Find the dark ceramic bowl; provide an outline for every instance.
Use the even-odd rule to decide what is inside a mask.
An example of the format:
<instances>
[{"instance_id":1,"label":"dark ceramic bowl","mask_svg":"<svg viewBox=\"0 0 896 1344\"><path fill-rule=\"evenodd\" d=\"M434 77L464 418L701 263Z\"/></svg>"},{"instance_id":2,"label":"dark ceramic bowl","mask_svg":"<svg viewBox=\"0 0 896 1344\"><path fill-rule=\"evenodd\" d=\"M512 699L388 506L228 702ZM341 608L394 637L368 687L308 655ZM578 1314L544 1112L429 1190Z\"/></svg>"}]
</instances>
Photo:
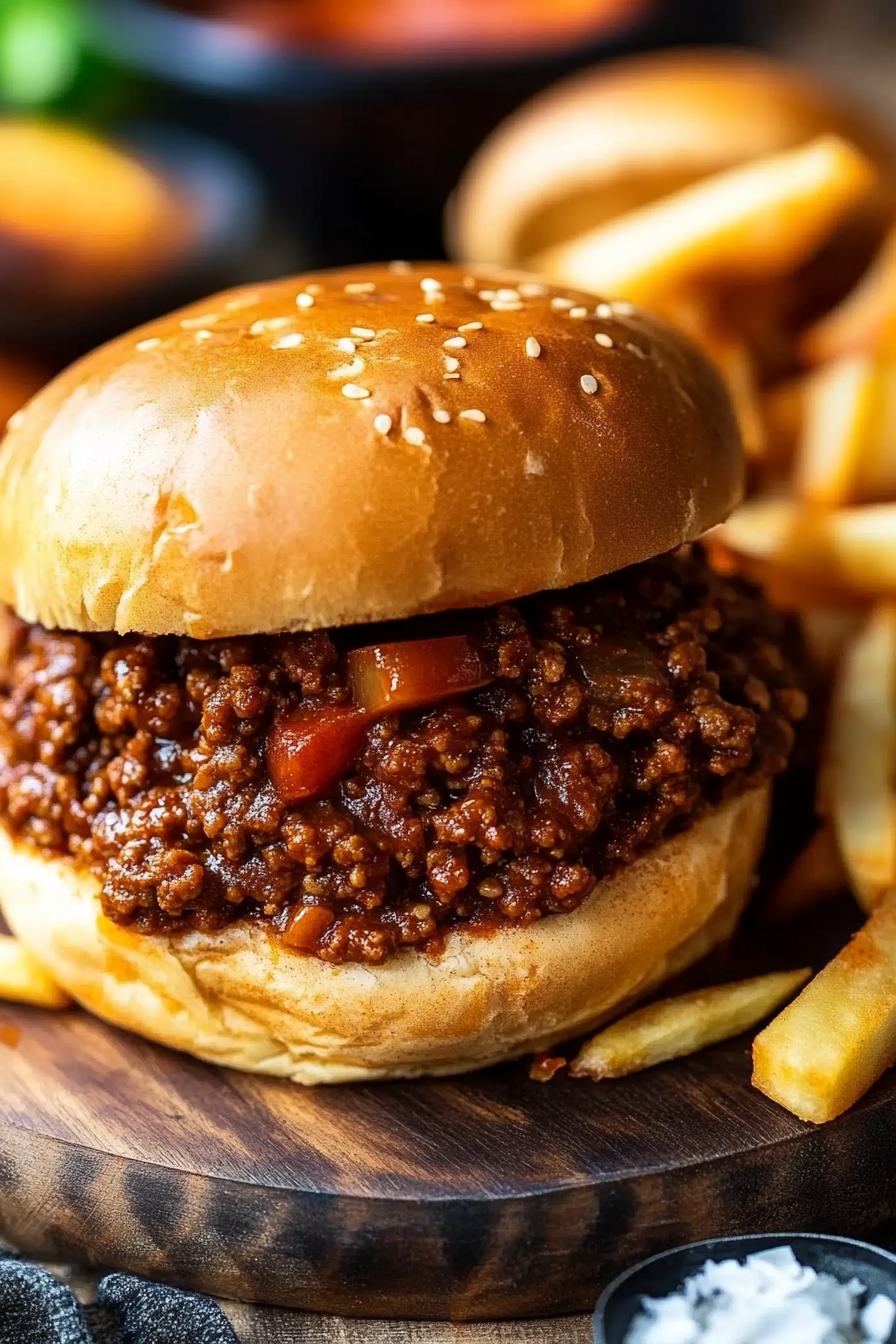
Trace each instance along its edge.
<instances>
[{"instance_id":1,"label":"dark ceramic bowl","mask_svg":"<svg viewBox=\"0 0 896 1344\"><path fill-rule=\"evenodd\" d=\"M598 1302L594 1317L594 1344L622 1344L644 1296L664 1297L678 1289L685 1279L696 1273L707 1260L742 1259L749 1254L781 1246L790 1246L799 1261L844 1283L855 1276L866 1286L869 1299L880 1292L896 1301L896 1255L864 1242L821 1234L782 1234L707 1239L664 1252L641 1262L618 1277L605 1291ZM887 1344L896 1344L895 1326Z\"/></svg>"},{"instance_id":2,"label":"dark ceramic bowl","mask_svg":"<svg viewBox=\"0 0 896 1344\"><path fill-rule=\"evenodd\" d=\"M57 367L119 332L223 288L266 280L299 268L306 261L300 239L272 213L263 182L245 157L208 137L156 122L122 126L116 139L120 147L151 169L187 203L195 223L195 235L187 252L166 270L90 304L80 301L63 303L26 294L7 294L0 287L0 339L39 353Z\"/></svg>"}]
</instances>

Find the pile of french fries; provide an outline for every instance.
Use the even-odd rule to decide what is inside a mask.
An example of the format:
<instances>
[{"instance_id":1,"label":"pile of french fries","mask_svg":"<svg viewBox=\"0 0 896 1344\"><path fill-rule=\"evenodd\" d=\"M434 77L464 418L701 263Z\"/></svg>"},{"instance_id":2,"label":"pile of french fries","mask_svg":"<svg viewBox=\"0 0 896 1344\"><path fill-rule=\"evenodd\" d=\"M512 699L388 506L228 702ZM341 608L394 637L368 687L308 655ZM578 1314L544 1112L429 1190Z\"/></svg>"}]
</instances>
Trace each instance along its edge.
<instances>
[{"instance_id":1,"label":"pile of french fries","mask_svg":"<svg viewBox=\"0 0 896 1344\"><path fill-rule=\"evenodd\" d=\"M870 919L859 933L754 1040L754 1084L805 1121L824 1123L849 1108L896 1059L896 221L855 290L804 330L776 330L777 296L794 292L805 264L881 185L871 164L842 139L827 134L798 148L726 170L598 226L540 256L545 276L663 312L700 342L728 381L750 463L751 495L709 542L716 564L760 579L776 603L798 613L821 677L831 686L818 793L819 828L772 898L768 919L797 918L813 905L850 887ZM696 1050L758 1024L804 985L807 971L714 988L640 1009L587 1042L570 1067L576 1076L613 1078ZM758 323L738 325L738 304L730 296L753 293L756 312L771 314L765 328L776 359L766 360Z\"/></svg>"}]
</instances>

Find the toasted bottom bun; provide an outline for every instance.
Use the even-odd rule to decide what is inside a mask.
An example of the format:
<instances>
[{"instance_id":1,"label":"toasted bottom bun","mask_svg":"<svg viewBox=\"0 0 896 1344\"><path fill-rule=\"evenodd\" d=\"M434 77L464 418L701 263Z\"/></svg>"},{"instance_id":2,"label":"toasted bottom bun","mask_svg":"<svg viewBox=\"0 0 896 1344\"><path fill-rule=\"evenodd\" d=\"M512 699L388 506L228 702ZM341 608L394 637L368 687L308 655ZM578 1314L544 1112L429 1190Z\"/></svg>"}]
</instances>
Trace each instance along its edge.
<instances>
[{"instance_id":1,"label":"toasted bottom bun","mask_svg":"<svg viewBox=\"0 0 896 1344\"><path fill-rule=\"evenodd\" d=\"M739 796L602 882L576 912L546 918L525 929L508 928L486 936L458 929L449 935L438 960L408 948L381 965L331 964L281 949L252 921L240 921L217 933L189 932L171 936L137 934L110 922L101 912L98 880L60 859L48 859L0 832L0 904L13 931L77 1001L110 1022L208 1061L310 1084L459 1073L547 1047L582 1033L700 957L732 932L748 898L765 831L770 790L766 785Z\"/></svg>"}]
</instances>

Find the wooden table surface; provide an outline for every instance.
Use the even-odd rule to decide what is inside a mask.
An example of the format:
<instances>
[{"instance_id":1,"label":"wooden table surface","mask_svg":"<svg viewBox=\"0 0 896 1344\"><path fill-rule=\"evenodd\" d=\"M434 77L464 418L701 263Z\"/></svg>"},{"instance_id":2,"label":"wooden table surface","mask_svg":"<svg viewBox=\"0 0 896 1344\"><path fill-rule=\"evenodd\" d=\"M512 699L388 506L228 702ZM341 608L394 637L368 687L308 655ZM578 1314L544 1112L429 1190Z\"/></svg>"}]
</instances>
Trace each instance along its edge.
<instances>
[{"instance_id":1,"label":"wooden table surface","mask_svg":"<svg viewBox=\"0 0 896 1344\"><path fill-rule=\"evenodd\" d=\"M432 1322L373 1321L275 1311L264 1311L231 1303L222 1303L242 1344L512 1344L587 1344L591 1339L591 1316L583 1315L537 1321L513 1321L490 1323L456 1324Z\"/></svg>"}]
</instances>

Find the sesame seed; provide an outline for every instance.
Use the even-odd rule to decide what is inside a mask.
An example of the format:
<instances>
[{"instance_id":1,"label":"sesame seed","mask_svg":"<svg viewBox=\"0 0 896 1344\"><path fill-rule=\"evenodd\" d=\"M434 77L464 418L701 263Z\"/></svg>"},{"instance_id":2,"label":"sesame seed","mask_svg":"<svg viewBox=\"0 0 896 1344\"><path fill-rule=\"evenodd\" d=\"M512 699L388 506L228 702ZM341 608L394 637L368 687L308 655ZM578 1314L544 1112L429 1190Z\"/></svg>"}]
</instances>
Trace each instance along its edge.
<instances>
[{"instance_id":1,"label":"sesame seed","mask_svg":"<svg viewBox=\"0 0 896 1344\"><path fill-rule=\"evenodd\" d=\"M614 341L607 333L601 332L597 332L594 338L597 344L604 348L609 349L614 347Z\"/></svg>"},{"instance_id":2,"label":"sesame seed","mask_svg":"<svg viewBox=\"0 0 896 1344\"><path fill-rule=\"evenodd\" d=\"M442 291L442 284L439 280L428 277L420 280L420 289L426 293L435 293Z\"/></svg>"},{"instance_id":3,"label":"sesame seed","mask_svg":"<svg viewBox=\"0 0 896 1344\"><path fill-rule=\"evenodd\" d=\"M352 361L328 372L328 377L335 379L350 379L356 376L362 372L365 366L365 362L360 356L356 356Z\"/></svg>"},{"instance_id":4,"label":"sesame seed","mask_svg":"<svg viewBox=\"0 0 896 1344\"><path fill-rule=\"evenodd\" d=\"M507 301L495 299L489 304L493 311L503 312L519 311L524 307L521 301Z\"/></svg>"},{"instance_id":5,"label":"sesame seed","mask_svg":"<svg viewBox=\"0 0 896 1344\"><path fill-rule=\"evenodd\" d=\"M416 918L421 920L426 919L431 915L431 908L428 904L420 903L411 907L411 912Z\"/></svg>"},{"instance_id":6,"label":"sesame seed","mask_svg":"<svg viewBox=\"0 0 896 1344\"><path fill-rule=\"evenodd\" d=\"M531 336L527 338L525 345L526 353L530 358L538 358L541 353L541 346L536 338Z\"/></svg>"},{"instance_id":7,"label":"sesame seed","mask_svg":"<svg viewBox=\"0 0 896 1344\"><path fill-rule=\"evenodd\" d=\"M524 282L519 285L519 291L520 295L527 298L544 296L547 291L545 286L536 282Z\"/></svg>"},{"instance_id":8,"label":"sesame seed","mask_svg":"<svg viewBox=\"0 0 896 1344\"><path fill-rule=\"evenodd\" d=\"M213 334L209 329L202 329L195 332L195 341L205 341L211 339Z\"/></svg>"},{"instance_id":9,"label":"sesame seed","mask_svg":"<svg viewBox=\"0 0 896 1344\"><path fill-rule=\"evenodd\" d=\"M479 423L483 423L487 420L485 415L480 409L469 409L460 412L459 417Z\"/></svg>"},{"instance_id":10,"label":"sesame seed","mask_svg":"<svg viewBox=\"0 0 896 1344\"><path fill-rule=\"evenodd\" d=\"M389 263L388 268L390 272L397 274L407 274L411 269L410 264L404 260L396 260Z\"/></svg>"},{"instance_id":11,"label":"sesame seed","mask_svg":"<svg viewBox=\"0 0 896 1344\"><path fill-rule=\"evenodd\" d=\"M483 328L483 323L479 321L471 321L473 322L466 323L458 327L458 331L462 332L480 330Z\"/></svg>"},{"instance_id":12,"label":"sesame seed","mask_svg":"<svg viewBox=\"0 0 896 1344\"><path fill-rule=\"evenodd\" d=\"M292 332L294 333L288 333L276 339L271 346L272 350L291 349L300 346L304 341L304 336L300 333Z\"/></svg>"},{"instance_id":13,"label":"sesame seed","mask_svg":"<svg viewBox=\"0 0 896 1344\"><path fill-rule=\"evenodd\" d=\"M372 329L361 327L351 327L350 331L352 335L365 340L373 339L377 333Z\"/></svg>"},{"instance_id":14,"label":"sesame seed","mask_svg":"<svg viewBox=\"0 0 896 1344\"><path fill-rule=\"evenodd\" d=\"M347 337L338 339L337 344L337 348L341 351L347 353L354 353L357 348L355 341Z\"/></svg>"},{"instance_id":15,"label":"sesame seed","mask_svg":"<svg viewBox=\"0 0 896 1344\"><path fill-rule=\"evenodd\" d=\"M259 295L256 293L242 295L229 300L222 306L228 311L238 311L256 305L259 300Z\"/></svg>"},{"instance_id":16,"label":"sesame seed","mask_svg":"<svg viewBox=\"0 0 896 1344\"><path fill-rule=\"evenodd\" d=\"M444 380L459 380L461 376L459 372L447 372L444 376Z\"/></svg>"},{"instance_id":17,"label":"sesame seed","mask_svg":"<svg viewBox=\"0 0 896 1344\"><path fill-rule=\"evenodd\" d=\"M315 302L314 296L306 292L302 292L296 298L296 304L301 308L305 309L313 307Z\"/></svg>"},{"instance_id":18,"label":"sesame seed","mask_svg":"<svg viewBox=\"0 0 896 1344\"><path fill-rule=\"evenodd\" d=\"M443 348L458 349L466 347L467 343L466 339L460 335L446 339L443 343Z\"/></svg>"},{"instance_id":19,"label":"sesame seed","mask_svg":"<svg viewBox=\"0 0 896 1344\"><path fill-rule=\"evenodd\" d=\"M602 302L597 305L595 312L598 318L607 319L613 317L613 307L608 303Z\"/></svg>"},{"instance_id":20,"label":"sesame seed","mask_svg":"<svg viewBox=\"0 0 896 1344\"><path fill-rule=\"evenodd\" d=\"M342 390L343 395L350 399L359 399L366 398L371 395L368 390L351 383L343 385Z\"/></svg>"},{"instance_id":21,"label":"sesame seed","mask_svg":"<svg viewBox=\"0 0 896 1344\"><path fill-rule=\"evenodd\" d=\"M374 401L372 397L368 395L367 397L363 399L361 404L369 408L374 405Z\"/></svg>"},{"instance_id":22,"label":"sesame seed","mask_svg":"<svg viewBox=\"0 0 896 1344\"><path fill-rule=\"evenodd\" d=\"M491 289L482 289L478 294L479 299L485 302L489 302L495 299L497 296L495 291Z\"/></svg>"},{"instance_id":23,"label":"sesame seed","mask_svg":"<svg viewBox=\"0 0 896 1344\"><path fill-rule=\"evenodd\" d=\"M158 347L161 343L161 339L158 337L150 337L139 341L136 345L136 349L139 351L146 351Z\"/></svg>"},{"instance_id":24,"label":"sesame seed","mask_svg":"<svg viewBox=\"0 0 896 1344\"><path fill-rule=\"evenodd\" d=\"M556 310L565 310L570 309L574 306L574 302L570 299L558 296L554 296L551 300L551 307Z\"/></svg>"},{"instance_id":25,"label":"sesame seed","mask_svg":"<svg viewBox=\"0 0 896 1344\"><path fill-rule=\"evenodd\" d=\"M392 417L385 413L376 415L373 424L375 429L379 434L384 436L388 434L392 426Z\"/></svg>"},{"instance_id":26,"label":"sesame seed","mask_svg":"<svg viewBox=\"0 0 896 1344\"><path fill-rule=\"evenodd\" d=\"M181 319L180 326L185 329L190 329L207 326L215 323L218 319L218 314L212 313L190 318Z\"/></svg>"},{"instance_id":27,"label":"sesame seed","mask_svg":"<svg viewBox=\"0 0 896 1344\"><path fill-rule=\"evenodd\" d=\"M614 301L612 305L613 311L619 315L628 316L635 314L635 305L627 301Z\"/></svg>"},{"instance_id":28,"label":"sesame seed","mask_svg":"<svg viewBox=\"0 0 896 1344\"><path fill-rule=\"evenodd\" d=\"M588 309L584 306L577 306L569 309L569 316L572 318L584 318L588 316Z\"/></svg>"},{"instance_id":29,"label":"sesame seed","mask_svg":"<svg viewBox=\"0 0 896 1344\"><path fill-rule=\"evenodd\" d=\"M425 434L423 430L417 427L409 427L404 430L403 434L404 440L415 446L421 446L425 441Z\"/></svg>"},{"instance_id":30,"label":"sesame seed","mask_svg":"<svg viewBox=\"0 0 896 1344\"><path fill-rule=\"evenodd\" d=\"M518 289L514 288L499 288L495 295L496 299L503 302L515 302L520 300L520 293Z\"/></svg>"},{"instance_id":31,"label":"sesame seed","mask_svg":"<svg viewBox=\"0 0 896 1344\"><path fill-rule=\"evenodd\" d=\"M628 342L626 348L633 354L642 359L647 358L647 352L639 346L632 342Z\"/></svg>"},{"instance_id":32,"label":"sesame seed","mask_svg":"<svg viewBox=\"0 0 896 1344\"><path fill-rule=\"evenodd\" d=\"M437 423L446 424L451 421L451 416L448 411L440 409L433 411L433 418Z\"/></svg>"},{"instance_id":33,"label":"sesame seed","mask_svg":"<svg viewBox=\"0 0 896 1344\"><path fill-rule=\"evenodd\" d=\"M453 373L459 369L459 361L456 357L448 356L445 360L446 372Z\"/></svg>"},{"instance_id":34,"label":"sesame seed","mask_svg":"<svg viewBox=\"0 0 896 1344\"><path fill-rule=\"evenodd\" d=\"M323 286L318 283L308 283L305 287L306 291L314 296L316 296L323 292Z\"/></svg>"},{"instance_id":35,"label":"sesame seed","mask_svg":"<svg viewBox=\"0 0 896 1344\"><path fill-rule=\"evenodd\" d=\"M420 323L428 324L434 322L435 318L434 314L428 313L423 313L417 315L415 320Z\"/></svg>"},{"instance_id":36,"label":"sesame seed","mask_svg":"<svg viewBox=\"0 0 896 1344\"><path fill-rule=\"evenodd\" d=\"M598 381L596 377L591 374L583 374L580 379L580 384L583 391L589 395L594 394L598 391Z\"/></svg>"},{"instance_id":37,"label":"sesame seed","mask_svg":"<svg viewBox=\"0 0 896 1344\"><path fill-rule=\"evenodd\" d=\"M250 335L259 335L279 329L289 324L292 319L285 316L267 319L260 319L252 323L249 330Z\"/></svg>"},{"instance_id":38,"label":"sesame seed","mask_svg":"<svg viewBox=\"0 0 896 1344\"><path fill-rule=\"evenodd\" d=\"M20 409L11 415L7 423L7 429L12 430L16 429L24 421L24 411Z\"/></svg>"},{"instance_id":39,"label":"sesame seed","mask_svg":"<svg viewBox=\"0 0 896 1344\"><path fill-rule=\"evenodd\" d=\"M358 294L375 292L376 286L374 282L351 282L344 285L344 292L348 294Z\"/></svg>"}]
</instances>

